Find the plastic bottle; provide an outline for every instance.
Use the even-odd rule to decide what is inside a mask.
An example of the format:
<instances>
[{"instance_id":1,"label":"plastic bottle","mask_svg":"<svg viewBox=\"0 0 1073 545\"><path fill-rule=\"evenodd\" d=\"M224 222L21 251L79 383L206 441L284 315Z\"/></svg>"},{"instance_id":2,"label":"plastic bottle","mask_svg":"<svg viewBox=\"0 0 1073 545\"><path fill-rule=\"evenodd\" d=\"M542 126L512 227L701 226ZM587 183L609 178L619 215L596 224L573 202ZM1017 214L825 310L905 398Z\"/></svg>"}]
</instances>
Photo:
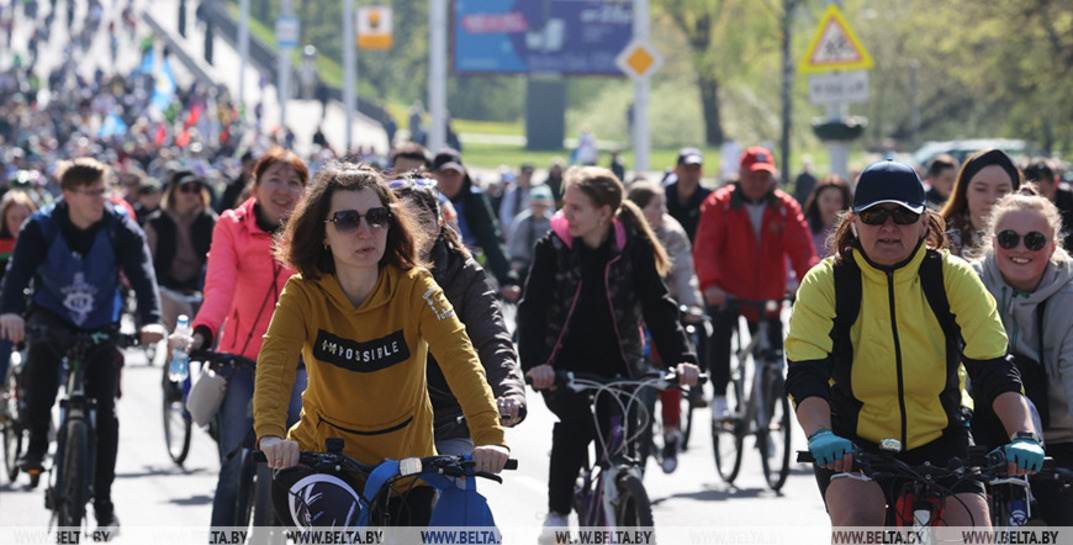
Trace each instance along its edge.
<instances>
[{"instance_id":1,"label":"plastic bottle","mask_svg":"<svg viewBox=\"0 0 1073 545\"><path fill-rule=\"evenodd\" d=\"M172 351L168 374L169 380L176 382L182 382L189 376L189 354L181 348L177 346ZM186 314L178 316L175 332L178 335L189 337L192 333L189 323L189 318Z\"/></svg>"}]
</instances>

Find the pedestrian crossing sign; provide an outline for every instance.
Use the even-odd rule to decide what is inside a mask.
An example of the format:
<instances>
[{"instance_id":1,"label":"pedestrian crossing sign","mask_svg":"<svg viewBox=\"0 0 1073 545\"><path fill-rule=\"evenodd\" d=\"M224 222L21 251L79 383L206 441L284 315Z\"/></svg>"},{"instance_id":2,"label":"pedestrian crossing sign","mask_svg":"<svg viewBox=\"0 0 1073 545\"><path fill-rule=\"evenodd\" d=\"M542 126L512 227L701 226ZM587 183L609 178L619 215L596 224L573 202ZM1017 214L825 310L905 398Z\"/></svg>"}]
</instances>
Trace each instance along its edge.
<instances>
[{"instance_id":1,"label":"pedestrian crossing sign","mask_svg":"<svg viewBox=\"0 0 1073 545\"><path fill-rule=\"evenodd\" d=\"M873 60L837 6L832 3L827 7L811 40L806 53L799 66L799 72L806 74L812 74L836 71L867 70L874 66Z\"/></svg>"}]
</instances>

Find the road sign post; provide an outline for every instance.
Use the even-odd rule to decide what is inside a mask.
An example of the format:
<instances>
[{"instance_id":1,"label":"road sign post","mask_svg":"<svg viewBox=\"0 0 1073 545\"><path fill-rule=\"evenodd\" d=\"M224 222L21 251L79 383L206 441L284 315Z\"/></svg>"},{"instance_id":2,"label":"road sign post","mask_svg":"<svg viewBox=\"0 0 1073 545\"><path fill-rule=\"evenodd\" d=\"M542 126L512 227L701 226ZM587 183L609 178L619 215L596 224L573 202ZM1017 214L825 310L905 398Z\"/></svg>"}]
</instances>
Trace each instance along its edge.
<instances>
[{"instance_id":1,"label":"road sign post","mask_svg":"<svg viewBox=\"0 0 1073 545\"><path fill-rule=\"evenodd\" d=\"M293 16L291 0L282 0L280 17L276 20L276 36L278 52L278 86L277 86L280 116L280 126L285 132L287 127L286 118L286 110L290 95L289 91L291 63L291 50L297 46L299 37L299 19Z\"/></svg>"},{"instance_id":2,"label":"road sign post","mask_svg":"<svg viewBox=\"0 0 1073 545\"><path fill-rule=\"evenodd\" d=\"M799 72L809 75L809 96L811 103L827 106L827 118L813 127L828 147L832 173L848 178L849 142L860 134L861 122L848 119L849 103L866 101L869 93L868 75L867 71L874 66L873 60L836 4L830 4L823 15L799 67ZM839 130L852 128L857 130Z\"/></svg>"},{"instance_id":3,"label":"road sign post","mask_svg":"<svg viewBox=\"0 0 1073 545\"><path fill-rule=\"evenodd\" d=\"M649 43L650 34L649 5L648 0L635 0L633 10L633 41L626 46L616 59L616 64L620 69L634 80L633 127L632 140L635 158L634 171L640 173L648 170L650 157L651 143L648 119L648 105L650 90L650 77L663 63L662 55Z\"/></svg>"}]
</instances>

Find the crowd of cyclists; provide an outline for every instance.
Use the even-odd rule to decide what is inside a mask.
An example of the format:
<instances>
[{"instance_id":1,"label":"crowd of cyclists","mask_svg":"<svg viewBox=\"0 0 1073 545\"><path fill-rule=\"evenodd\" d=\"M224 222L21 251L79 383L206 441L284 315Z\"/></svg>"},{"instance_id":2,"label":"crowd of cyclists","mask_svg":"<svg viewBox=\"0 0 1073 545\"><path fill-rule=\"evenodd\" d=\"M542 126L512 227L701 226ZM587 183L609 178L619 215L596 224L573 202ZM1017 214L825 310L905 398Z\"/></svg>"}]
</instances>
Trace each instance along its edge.
<instances>
[{"instance_id":1,"label":"crowd of cyclists","mask_svg":"<svg viewBox=\"0 0 1073 545\"><path fill-rule=\"evenodd\" d=\"M364 464L440 453L472 456L475 471L499 473L511 454L503 428L525 424L528 381L557 419L551 436L546 527L566 527L576 480L602 423L592 422L589 397L556 387L556 372L637 379L654 367L673 368L692 405L710 407L713 421L734 416L727 400L732 338L742 318L755 329L757 312L732 301L780 301L791 292L796 298L785 335L786 387L816 463L816 480L834 526L883 525L893 483L873 480L855 471L854 456L898 444L896 458L912 464L943 464L978 444L1002 450L1015 477L1040 471L1045 455L1073 470L1073 323L1066 313L1073 299L1073 260L1067 250L1073 199L1058 162L1039 158L1020 165L1002 150L983 150L963 160L938 156L923 171L890 159L871 164L849 181L833 175L817 182L802 205L777 184L781 174L769 149L754 146L741 153L738 176L714 188L702 185L705 160L700 150L685 147L661 180L623 179L593 164L549 169L548 179L536 183L534 165L524 164L505 186L486 193L454 149L431 153L416 143L399 142L385 161L336 156L330 148L315 148L307 161L289 149L286 132L266 133L242 119L225 91L191 86L158 107L158 73L143 69L86 79L73 55L41 84L32 63L0 73L0 149L4 184L0 210L0 259L5 261L0 301L0 371L6 376L10 351L25 346L29 445L19 462L25 471L40 472L47 466L49 420L65 351L78 331L117 332L128 297L134 299L141 342L163 340L182 350L212 349L256 360L256 367L229 367L215 423L220 464L210 524L231 525L241 476L236 450L255 443L273 470L278 522L298 523L289 495L313 473L298 464L302 452L324 450L327 438L343 438L345 454ZM114 342L99 345L88 355L87 390L96 402L98 431L94 507L99 527L119 528L111 491L120 430L114 407L124 359ZM988 525L984 486L958 481L942 509L947 524ZM1072 492L1053 482L1031 483L1047 524L1073 526ZM662 392L663 472L676 471L682 390ZM437 497L430 487L400 489L404 525L426 525ZM714 332L694 343L683 325L711 320ZM192 335L175 332L179 315L192 316ZM517 302L516 329L506 322L502 307ZM711 373L710 399L700 384L702 370ZM784 331L770 328L771 343L783 346Z\"/></svg>"}]
</instances>

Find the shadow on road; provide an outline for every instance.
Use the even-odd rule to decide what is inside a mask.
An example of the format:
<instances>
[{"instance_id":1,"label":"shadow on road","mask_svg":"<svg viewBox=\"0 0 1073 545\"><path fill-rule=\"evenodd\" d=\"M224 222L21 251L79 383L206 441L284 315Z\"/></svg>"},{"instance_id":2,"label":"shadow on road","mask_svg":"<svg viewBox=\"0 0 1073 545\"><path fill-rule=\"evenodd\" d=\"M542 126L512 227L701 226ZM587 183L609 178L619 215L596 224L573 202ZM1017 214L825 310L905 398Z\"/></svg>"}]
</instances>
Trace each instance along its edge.
<instances>
[{"instance_id":1,"label":"shadow on road","mask_svg":"<svg viewBox=\"0 0 1073 545\"><path fill-rule=\"evenodd\" d=\"M184 468L172 465L167 466L143 466L143 471L137 472L117 472L116 478L135 478L151 476L185 476L198 474L207 472L207 468Z\"/></svg>"},{"instance_id":2,"label":"shadow on road","mask_svg":"<svg viewBox=\"0 0 1073 545\"><path fill-rule=\"evenodd\" d=\"M212 503L213 499L211 496L201 494L203 495L196 495L185 498L174 498L167 501L169 503L181 506L191 506L208 505Z\"/></svg>"},{"instance_id":3,"label":"shadow on road","mask_svg":"<svg viewBox=\"0 0 1073 545\"><path fill-rule=\"evenodd\" d=\"M751 488L741 489L729 487L720 489L712 488L708 488L699 491L683 492L660 498L656 498L651 501L653 506L658 505L665 501L682 498L703 501L723 501L731 499L754 498L768 495L769 490L765 488Z\"/></svg>"}]
</instances>

